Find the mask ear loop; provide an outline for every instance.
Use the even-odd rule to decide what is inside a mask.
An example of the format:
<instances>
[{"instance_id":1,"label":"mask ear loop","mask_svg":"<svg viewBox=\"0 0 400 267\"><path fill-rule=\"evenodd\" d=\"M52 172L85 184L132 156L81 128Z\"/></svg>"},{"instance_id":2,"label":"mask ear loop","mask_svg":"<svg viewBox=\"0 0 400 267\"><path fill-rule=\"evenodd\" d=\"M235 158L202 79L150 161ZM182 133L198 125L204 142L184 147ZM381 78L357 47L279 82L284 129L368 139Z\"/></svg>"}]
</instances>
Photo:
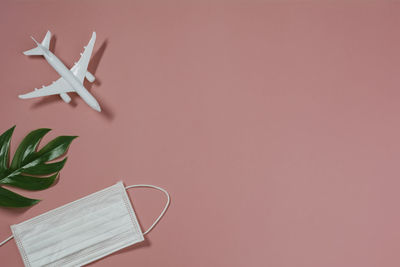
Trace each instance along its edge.
<instances>
[{"instance_id":1,"label":"mask ear loop","mask_svg":"<svg viewBox=\"0 0 400 267\"><path fill-rule=\"evenodd\" d=\"M140 187L151 188L156 189L163 192L167 197L167 201L165 206L161 213L151 226L142 234L145 235L151 231L160 220L163 216L168 208L168 207L170 203L170 197L168 192L164 189L163 188L152 185L140 184L137 185L133 185L127 186L124 188L127 190L131 188L136 188Z\"/></svg>"},{"instance_id":2,"label":"mask ear loop","mask_svg":"<svg viewBox=\"0 0 400 267\"><path fill-rule=\"evenodd\" d=\"M6 243L12 239L13 237L13 235L11 235L11 236L4 240L5 241L0 242L0 246L4 245Z\"/></svg>"}]
</instances>

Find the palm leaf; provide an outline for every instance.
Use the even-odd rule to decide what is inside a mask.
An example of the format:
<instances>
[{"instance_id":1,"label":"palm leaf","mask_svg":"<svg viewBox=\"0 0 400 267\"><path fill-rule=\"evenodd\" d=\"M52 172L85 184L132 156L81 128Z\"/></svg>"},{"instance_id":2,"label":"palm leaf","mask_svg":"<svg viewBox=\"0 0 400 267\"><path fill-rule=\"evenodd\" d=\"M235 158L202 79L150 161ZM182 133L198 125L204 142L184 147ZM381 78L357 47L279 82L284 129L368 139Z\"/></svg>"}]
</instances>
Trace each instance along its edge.
<instances>
[{"instance_id":1,"label":"palm leaf","mask_svg":"<svg viewBox=\"0 0 400 267\"><path fill-rule=\"evenodd\" d=\"M10 164L9 165L10 149L10 142L15 126L4 132L0 137L0 206L13 207L20 207L31 206L39 202L39 200L27 198L2 187L5 185L28 190L41 190L49 188L57 178L60 171L65 165L67 158L57 162L47 163L64 155L68 149L71 143L77 136L60 136L55 138L38 151L37 150L38 145L42 139L50 130L46 128L40 128L29 133L21 142L16 151Z\"/></svg>"}]
</instances>

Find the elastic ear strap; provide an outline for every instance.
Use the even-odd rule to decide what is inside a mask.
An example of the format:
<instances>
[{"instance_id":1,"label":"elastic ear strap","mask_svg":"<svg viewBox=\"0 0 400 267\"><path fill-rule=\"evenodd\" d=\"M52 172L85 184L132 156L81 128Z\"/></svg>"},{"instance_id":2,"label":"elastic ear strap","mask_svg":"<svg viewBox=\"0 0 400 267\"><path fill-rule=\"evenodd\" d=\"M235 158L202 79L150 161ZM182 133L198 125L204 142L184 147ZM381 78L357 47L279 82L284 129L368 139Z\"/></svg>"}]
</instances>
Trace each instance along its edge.
<instances>
[{"instance_id":1,"label":"elastic ear strap","mask_svg":"<svg viewBox=\"0 0 400 267\"><path fill-rule=\"evenodd\" d=\"M124 188L127 190L131 188L143 187L152 188L156 189L163 192L167 197L167 201L165 206L161 213L151 226L142 234L145 235L151 231L157 223L158 223L165 213L170 203L170 197L168 192L164 189L163 188L152 185L140 184L137 185L133 185L127 186Z\"/></svg>"},{"instance_id":2,"label":"elastic ear strap","mask_svg":"<svg viewBox=\"0 0 400 267\"><path fill-rule=\"evenodd\" d=\"M12 235L0 243L0 246L4 245L6 243L13 238L13 235Z\"/></svg>"}]
</instances>

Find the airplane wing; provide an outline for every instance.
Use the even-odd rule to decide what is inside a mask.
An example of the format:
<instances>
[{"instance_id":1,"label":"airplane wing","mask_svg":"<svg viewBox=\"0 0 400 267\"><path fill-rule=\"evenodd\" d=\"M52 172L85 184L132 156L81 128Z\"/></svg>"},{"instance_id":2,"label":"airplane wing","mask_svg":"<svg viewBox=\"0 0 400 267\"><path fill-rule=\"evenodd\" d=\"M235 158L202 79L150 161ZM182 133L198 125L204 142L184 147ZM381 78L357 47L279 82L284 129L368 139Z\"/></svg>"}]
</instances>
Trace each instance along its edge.
<instances>
[{"instance_id":1,"label":"airplane wing","mask_svg":"<svg viewBox=\"0 0 400 267\"><path fill-rule=\"evenodd\" d=\"M71 69L71 70L76 77L83 83L83 81L87 73L87 69L96 39L96 34L97 33L93 32L92 36L87 46L84 47L84 50L82 54L81 52L81 57L78 62L77 61ZM92 76L91 74L88 76Z\"/></svg>"},{"instance_id":2,"label":"airplane wing","mask_svg":"<svg viewBox=\"0 0 400 267\"><path fill-rule=\"evenodd\" d=\"M29 98L33 98L51 95L61 94L63 93L74 92L74 90L62 77L58 79L58 80L47 86L43 86L40 90L35 88L35 90L29 93L23 95L19 95L19 98L25 99Z\"/></svg>"}]
</instances>

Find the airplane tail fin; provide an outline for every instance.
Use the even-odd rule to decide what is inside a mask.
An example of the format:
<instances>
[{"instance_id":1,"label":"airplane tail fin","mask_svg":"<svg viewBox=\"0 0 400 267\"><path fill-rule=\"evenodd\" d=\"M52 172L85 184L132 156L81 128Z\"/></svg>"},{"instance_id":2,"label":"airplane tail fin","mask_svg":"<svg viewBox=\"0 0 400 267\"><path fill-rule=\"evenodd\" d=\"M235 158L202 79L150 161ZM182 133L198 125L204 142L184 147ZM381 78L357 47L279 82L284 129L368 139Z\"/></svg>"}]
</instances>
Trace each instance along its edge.
<instances>
[{"instance_id":1,"label":"airplane tail fin","mask_svg":"<svg viewBox=\"0 0 400 267\"><path fill-rule=\"evenodd\" d=\"M50 49L49 48L51 36L51 32L49 30L46 34L45 38L43 39L42 43L38 43L33 37L31 37L36 44L38 46L34 48L23 52L26 55L42 55L45 53L45 49L42 48Z\"/></svg>"},{"instance_id":2,"label":"airplane tail fin","mask_svg":"<svg viewBox=\"0 0 400 267\"><path fill-rule=\"evenodd\" d=\"M45 37L41 43L42 45L48 49L49 49L50 42L51 36L51 32L49 31L48 30L45 36Z\"/></svg>"}]
</instances>

